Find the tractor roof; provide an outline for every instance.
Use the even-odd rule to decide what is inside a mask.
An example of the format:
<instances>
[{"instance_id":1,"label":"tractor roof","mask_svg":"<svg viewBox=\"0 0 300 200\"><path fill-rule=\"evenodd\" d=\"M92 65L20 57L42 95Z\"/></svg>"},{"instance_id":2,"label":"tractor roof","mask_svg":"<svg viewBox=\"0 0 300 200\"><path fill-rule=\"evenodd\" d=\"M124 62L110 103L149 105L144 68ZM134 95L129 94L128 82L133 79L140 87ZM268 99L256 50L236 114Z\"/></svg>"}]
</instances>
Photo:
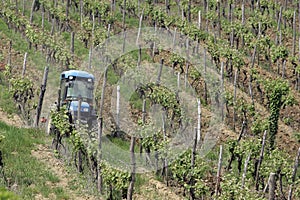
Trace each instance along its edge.
<instances>
[{"instance_id":1,"label":"tractor roof","mask_svg":"<svg viewBox=\"0 0 300 200\"><path fill-rule=\"evenodd\" d=\"M65 71L61 73L61 79L65 78L69 78L67 77L71 76L85 78L92 78L94 81L94 76L91 74L85 71L75 70L67 70L69 71Z\"/></svg>"}]
</instances>

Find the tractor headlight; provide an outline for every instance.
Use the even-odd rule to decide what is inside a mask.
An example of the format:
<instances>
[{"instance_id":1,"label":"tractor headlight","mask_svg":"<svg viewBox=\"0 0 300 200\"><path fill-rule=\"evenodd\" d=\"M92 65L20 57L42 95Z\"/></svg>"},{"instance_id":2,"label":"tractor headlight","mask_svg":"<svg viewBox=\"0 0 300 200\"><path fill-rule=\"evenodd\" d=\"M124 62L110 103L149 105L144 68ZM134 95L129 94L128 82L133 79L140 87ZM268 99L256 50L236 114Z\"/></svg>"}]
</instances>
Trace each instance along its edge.
<instances>
[{"instance_id":1,"label":"tractor headlight","mask_svg":"<svg viewBox=\"0 0 300 200\"><path fill-rule=\"evenodd\" d=\"M88 112L90 110L87 108L83 108L82 111L84 112Z\"/></svg>"}]
</instances>

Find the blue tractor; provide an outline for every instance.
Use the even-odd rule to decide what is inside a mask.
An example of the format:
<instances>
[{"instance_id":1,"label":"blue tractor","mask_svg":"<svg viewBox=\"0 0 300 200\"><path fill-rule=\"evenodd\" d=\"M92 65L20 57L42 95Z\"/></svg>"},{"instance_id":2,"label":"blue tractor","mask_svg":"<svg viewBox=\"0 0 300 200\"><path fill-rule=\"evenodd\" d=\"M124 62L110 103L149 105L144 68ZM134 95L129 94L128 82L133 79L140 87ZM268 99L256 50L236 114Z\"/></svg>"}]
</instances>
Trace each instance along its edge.
<instances>
[{"instance_id":1,"label":"blue tractor","mask_svg":"<svg viewBox=\"0 0 300 200\"><path fill-rule=\"evenodd\" d=\"M86 124L90 128L95 125L97 118L96 112L93 104L94 94L94 83L95 79L93 75L89 73L84 71L74 70L68 70L70 71L65 71L61 73L60 78L60 86L58 102L56 103L56 107L66 106L69 115L69 119L70 123L75 125L75 121L76 122L80 116L79 122L82 124ZM51 124L51 118L48 117L48 123L46 131L49 135L52 132L54 127Z\"/></svg>"}]
</instances>

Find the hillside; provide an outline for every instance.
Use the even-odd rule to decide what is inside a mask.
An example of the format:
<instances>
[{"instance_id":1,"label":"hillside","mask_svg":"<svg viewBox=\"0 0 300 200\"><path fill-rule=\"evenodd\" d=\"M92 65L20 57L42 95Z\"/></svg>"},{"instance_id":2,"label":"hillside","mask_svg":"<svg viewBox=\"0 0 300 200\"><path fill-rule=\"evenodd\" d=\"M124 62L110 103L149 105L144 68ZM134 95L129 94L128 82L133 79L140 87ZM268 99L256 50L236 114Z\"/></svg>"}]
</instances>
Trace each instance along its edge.
<instances>
[{"instance_id":1,"label":"hillside","mask_svg":"<svg viewBox=\"0 0 300 200\"><path fill-rule=\"evenodd\" d=\"M6 147L6 130L13 126L23 127L14 131L32 132L41 138L31 150L31 155L61 178L66 174L65 167L70 167L73 174L82 176L76 190L70 187L71 179L65 178L51 183L50 192L39 189L40 200L54 193L57 199L81 199L86 184L92 193L82 198L92 199L101 193L102 198L113 199L267 199L300 199L300 174L298 169L300 149L300 42L300 3L296 1L233 1L179 0L153 1L115 0L111 1L77 0L48 1L42 0L4 1L0 13L0 110L0 120L11 126L3 125L4 137L0 150L5 154L3 172L10 170L6 163L10 163ZM50 107L57 99L60 72L74 69L87 71L95 76L94 98L92 102L97 112L97 130L70 129L63 107L52 114L52 121L57 128L53 135L42 135L46 125L42 123L33 129L45 66L50 66L41 116L50 120ZM31 195L29 189L13 189L11 184L0 180L0 186L12 191L24 198ZM56 188L67 188L60 195ZM70 194L75 190L79 191L78 196ZM51 165L56 159L60 164ZM21 177L21 182L27 178Z\"/></svg>"}]
</instances>

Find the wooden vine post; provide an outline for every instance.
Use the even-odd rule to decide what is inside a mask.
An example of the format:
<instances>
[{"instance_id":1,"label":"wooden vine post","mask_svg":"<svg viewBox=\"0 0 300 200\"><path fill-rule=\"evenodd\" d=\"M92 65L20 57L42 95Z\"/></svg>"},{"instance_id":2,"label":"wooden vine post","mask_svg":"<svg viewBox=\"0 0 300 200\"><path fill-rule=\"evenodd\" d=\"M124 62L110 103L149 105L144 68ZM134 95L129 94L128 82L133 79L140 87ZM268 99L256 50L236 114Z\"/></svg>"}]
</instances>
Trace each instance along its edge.
<instances>
[{"instance_id":1,"label":"wooden vine post","mask_svg":"<svg viewBox=\"0 0 300 200\"><path fill-rule=\"evenodd\" d=\"M251 60L251 68L253 68L255 63L255 60L257 52L257 46L259 45L255 44ZM261 22L259 22L259 29L258 34L257 41L259 41L261 35L260 32L261 26Z\"/></svg>"},{"instance_id":2,"label":"wooden vine post","mask_svg":"<svg viewBox=\"0 0 300 200\"><path fill-rule=\"evenodd\" d=\"M117 92L116 107L116 120L117 136L119 136L120 126L120 85L117 85Z\"/></svg>"},{"instance_id":3,"label":"wooden vine post","mask_svg":"<svg viewBox=\"0 0 300 200\"><path fill-rule=\"evenodd\" d=\"M135 153L134 154L135 138L136 140L135 136L132 135L131 137L130 150L131 163L132 167L131 169L131 173L130 177L131 177L127 193L127 200L132 200L133 192L134 192L135 176L136 170Z\"/></svg>"},{"instance_id":4,"label":"wooden vine post","mask_svg":"<svg viewBox=\"0 0 300 200\"><path fill-rule=\"evenodd\" d=\"M78 126L77 130L81 130L81 110L82 98L79 98L78 102L77 115L77 122ZM80 171L80 174L83 170L82 161L82 152L81 148L79 148L77 153L78 157L77 169L79 173Z\"/></svg>"},{"instance_id":5,"label":"wooden vine post","mask_svg":"<svg viewBox=\"0 0 300 200\"><path fill-rule=\"evenodd\" d=\"M22 16L24 16L25 12L25 6L26 2L25 1L27 0L23 0L22 5Z\"/></svg>"},{"instance_id":6,"label":"wooden vine post","mask_svg":"<svg viewBox=\"0 0 300 200\"><path fill-rule=\"evenodd\" d=\"M198 13L198 27L201 31L201 22L202 24L201 19L201 10L199 10Z\"/></svg>"},{"instance_id":7,"label":"wooden vine post","mask_svg":"<svg viewBox=\"0 0 300 200\"><path fill-rule=\"evenodd\" d=\"M205 95L204 93L205 104L209 103L208 102L208 94L207 83L208 82L204 81L204 89ZM206 51L207 51L205 47L204 49L204 77L206 78L207 73L207 69L206 58L207 60Z\"/></svg>"},{"instance_id":8,"label":"wooden vine post","mask_svg":"<svg viewBox=\"0 0 300 200\"><path fill-rule=\"evenodd\" d=\"M224 64L225 63L221 62L221 86L220 90L221 89L220 93L220 97L221 101L220 100L221 104L220 106L221 108L221 112L222 122L224 119L224 109L223 100L224 84Z\"/></svg>"},{"instance_id":9,"label":"wooden vine post","mask_svg":"<svg viewBox=\"0 0 300 200\"><path fill-rule=\"evenodd\" d=\"M38 127L40 116L42 108L42 107L44 96L46 89L47 80L49 69L49 68L47 65L44 70L43 81L42 80L41 90L40 92L38 105L36 111L36 118L34 123L34 127Z\"/></svg>"},{"instance_id":10,"label":"wooden vine post","mask_svg":"<svg viewBox=\"0 0 300 200\"><path fill-rule=\"evenodd\" d=\"M126 42L126 32L124 29L123 34L123 39L122 52L123 54L125 52Z\"/></svg>"},{"instance_id":11,"label":"wooden vine post","mask_svg":"<svg viewBox=\"0 0 300 200\"><path fill-rule=\"evenodd\" d=\"M9 53L8 58L7 65L10 66L11 66L11 62L12 48L12 40L9 41L9 44L8 55Z\"/></svg>"},{"instance_id":12,"label":"wooden vine post","mask_svg":"<svg viewBox=\"0 0 300 200\"><path fill-rule=\"evenodd\" d=\"M292 200L293 187L296 179L297 170L299 165L300 153L300 148L299 146L298 151L296 157L294 166L292 176L292 182L290 186L288 196L288 200Z\"/></svg>"},{"instance_id":13,"label":"wooden vine post","mask_svg":"<svg viewBox=\"0 0 300 200\"><path fill-rule=\"evenodd\" d=\"M104 73L103 80L101 97L100 102L99 116L97 120L98 124L98 144L97 163L97 188L99 193L102 193L102 188L103 190L102 184L103 180L102 179L102 174L100 164L101 164L102 156L102 141L103 123L103 117L104 99L105 90L106 86L107 78L107 71L108 69L106 68Z\"/></svg>"},{"instance_id":14,"label":"wooden vine post","mask_svg":"<svg viewBox=\"0 0 300 200\"><path fill-rule=\"evenodd\" d=\"M163 158L163 167L162 174L164 177L164 181L165 181L168 187L168 161L167 156ZM166 141L167 137L166 126L166 111L167 110L163 109L162 116L162 125L163 137L163 141Z\"/></svg>"},{"instance_id":15,"label":"wooden vine post","mask_svg":"<svg viewBox=\"0 0 300 200\"><path fill-rule=\"evenodd\" d=\"M33 15L34 9L36 2L36 0L33 0L32 3L32 5L30 15L30 21L29 19L30 23L31 25L33 21Z\"/></svg>"},{"instance_id":16,"label":"wooden vine post","mask_svg":"<svg viewBox=\"0 0 300 200\"><path fill-rule=\"evenodd\" d=\"M176 42L177 28L175 28L173 33L172 46L172 51L176 50L175 49Z\"/></svg>"},{"instance_id":17,"label":"wooden vine post","mask_svg":"<svg viewBox=\"0 0 300 200\"><path fill-rule=\"evenodd\" d=\"M237 91L236 92L237 88L237 84L238 70L235 71L234 82L234 97L233 102L234 106L233 111L233 129L235 132L236 116L236 99L237 93L236 95Z\"/></svg>"},{"instance_id":18,"label":"wooden vine post","mask_svg":"<svg viewBox=\"0 0 300 200\"><path fill-rule=\"evenodd\" d=\"M189 184L191 186L190 189L190 196L192 200L196 199L195 198L195 191L194 187L195 183L194 176L193 177L194 172L196 156L197 142L198 138L197 137L198 133L197 132L197 128L195 128L194 133L194 142L192 150L191 161L191 175L192 173Z\"/></svg>"},{"instance_id":19,"label":"wooden vine post","mask_svg":"<svg viewBox=\"0 0 300 200\"><path fill-rule=\"evenodd\" d=\"M28 53L26 51L24 55L23 66L22 73L22 77L24 77L26 69L27 57Z\"/></svg>"},{"instance_id":20,"label":"wooden vine post","mask_svg":"<svg viewBox=\"0 0 300 200\"><path fill-rule=\"evenodd\" d=\"M126 29L125 23L126 11L126 0L123 0L123 12L122 23L122 27L125 32Z\"/></svg>"},{"instance_id":21,"label":"wooden vine post","mask_svg":"<svg viewBox=\"0 0 300 200\"><path fill-rule=\"evenodd\" d=\"M264 155L265 142L266 140L267 131L265 129L263 136L262 145L259 159L257 165L256 171L255 182L256 186L256 190L258 190L259 186L259 169L261 165Z\"/></svg>"},{"instance_id":22,"label":"wooden vine post","mask_svg":"<svg viewBox=\"0 0 300 200\"><path fill-rule=\"evenodd\" d=\"M75 54L74 48L75 34L74 30L73 32L72 30L71 35L70 50L72 59L74 59L74 52Z\"/></svg>"},{"instance_id":23,"label":"wooden vine post","mask_svg":"<svg viewBox=\"0 0 300 200\"><path fill-rule=\"evenodd\" d=\"M189 0L188 3L188 13L187 14L188 22L191 22L191 0Z\"/></svg>"},{"instance_id":24,"label":"wooden vine post","mask_svg":"<svg viewBox=\"0 0 300 200\"><path fill-rule=\"evenodd\" d=\"M80 0L79 5L80 3L80 24L82 28L83 22L83 0Z\"/></svg>"},{"instance_id":25,"label":"wooden vine post","mask_svg":"<svg viewBox=\"0 0 300 200\"><path fill-rule=\"evenodd\" d=\"M295 56L296 47L295 42L296 44L296 11L294 11L293 16L293 37L292 41L293 39L292 44L293 44L292 49L292 55Z\"/></svg>"},{"instance_id":26,"label":"wooden vine post","mask_svg":"<svg viewBox=\"0 0 300 200\"><path fill-rule=\"evenodd\" d=\"M233 147L230 151L231 155L227 168L227 170L230 170L231 168L232 162L234 161L235 157L236 156L234 152L235 148L235 146L233 146ZM247 122L243 121L241 130L239 136L237 140L237 143L238 145L241 140L244 132L244 130L246 127L246 123Z\"/></svg>"},{"instance_id":27,"label":"wooden vine post","mask_svg":"<svg viewBox=\"0 0 300 200\"><path fill-rule=\"evenodd\" d=\"M69 16L69 12L70 6L71 1L70 0L66 0L66 11L65 15L66 13L66 18L70 17Z\"/></svg>"},{"instance_id":28,"label":"wooden vine post","mask_svg":"<svg viewBox=\"0 0 300 200\"><path fill-rule=\"evenodd\" d=\"M241 6L242 14L242 25L244 28L245 24L245 0L243 0L242 3L242 8ZM244 39L244 35L243 34L241 40L242 40L241 44L242 42L242 48L244 48L245 43Z\"/></svg>"},{"instance_id":29,"label":"wooden vine post","mask_svg":"<svg viewBox=\"0 0 300 200\"><path fill-rule=\"evenodd\" d=\"M218 163L217 174L216 182L215 191L215 196L218 197L220 188L220 178L221 174L222 160L222 153L223 149L221 144L220 146L219 157Z\"/></svg>"},{"instance_id":30,"label":"wooden vine post","mask_svg":"<svg viewBox=\"0 0 300 200\"><path fill-rule=\"evenodd\" d=\"M142 24L143 14L144 10L143 10L140 16L139 23L138 33L136 41L136 45L138 46L139 44L139 40L141 32L141 28Z\"/></svg>"},{"instance_id":31,"label":"wooden vine post","mask_svg":"<svg viewBox=\"0 0 300 200\"><path fill-rule=\"evenodd\" d=\"M156 85L160 85L161 79L162 71L164 60L165 59L161 59L159 71L156 83Z\"/></svg>"},{"instance_id":32,"label":"wooden vine post","mask_svg":"<svg viewBox=\"0 0 300 200\"><path fill-rule=\"evenodd\" d=\"M142 50L141 45L138 45L139 47L138 60L137 67L140 67L142 58Z\"/></svg>"},{"instance_id":33,"label":"wooden vine post","mask_svg":"<svg viewBox=\"0 0 300 200\"><path fill-rule=\"evenodd\" d=\"M274 200L275 198L275 187L276 183L275 176L276 174L271 172L270 174L269 183L268 182L269 186L269 198L267 199L271 200Z\"/></svg>"},{"instance_id":34,"label":"wooden vine post","mask_svg":"<svg viewBox=\"0 0 300 200\"><path fill-rule=\"evenodd\" d=\"M197 106L198 110L197 108L198 113L197 118L197 136L196 141L197 139L196 143L197 141L196 146L198 142L198 145L202 144L201 143L201 102L199 98L197 101Z\"/></svg>"},{"instance_id":35,"label":"wooden vine post","mask_svg":"<svg viewBox=\"0 0 300 200\"><path fill-rule=\"evenodd\" d=\"M165 5L167 14L170 15L170 4L169 0L165 0Z\"/></svg>"},{"instance_id":36,"label":"wooden vine post","mask_svg":"<svg viewBox=\"0 0 300 200\"><path fill-rule=\"evenodd\" d=\"M278 45L278 33L280 33L281 29L281 25L280 27L281 23L282 11L282 7L281 5L280 10L277 23L277 32L275 40L275 45Z\"/></svg>"},{"instance_id":37,"label":"wooden vine post","mask_svg":"<svg viewBox=\"0 0 300 200\"><path fill-rule=\"evenodd\" d=\"M244 165L244 170L242 176L242 188L244 188L246 176L248 165L249 162L251 157L251 152L250 152L247 157Z\"/></svg>"},{"instance_id":38,"label":"wooden vine post","mask_svg":"<svg viewBox=\"0 0 300 200\"><path fill-rule=\"evenodd\" d=\"M218 14L217 12L218 18L218 26L217 24L218 28L218 36L220 39L221 35L221 10L220 1L217 1L217 8L218 12L217 10Z\"/></svg>"},{"instance_id":39,"label":"wooden vine post","mask_svg":"<svg viewBox=\"0 0 300 200\"><path fill-rule=\"evenodd\" d=\"M186 63L185 61L186 66L184 79L184 84L186 90L188 82L188 78L189 62L189 39L187 36L186 43Z\"/></svg>"},{"instance_id":40,"label":"wooden vine post","mask_svg":"<svg viewBox=\"0 0 300 200\"><path fill-rule=\"evenodd\" d=\"M142 124L145 125L146 115L146 100L143 94L143 99L142 114ZM140 145L139 149L140 153L140 157L142 157L143 149L143 144L142 146L143 141L143 137L140 137Z\"/></svg>"},{"instance_id":41,"label":"wooden vine post","mask_svg":"<svg viewBox=\"0 0 300 200\"><path fill-rule=\"evenodd\" d=\"M42 27L42 31L44 31L44 26L45 22L44 24L45 18L45 8L43 4L42 6L42 10L41 8L42 12L41 10L42 14L42 21L41 25Z\"/></svg>"}]
</instances>

